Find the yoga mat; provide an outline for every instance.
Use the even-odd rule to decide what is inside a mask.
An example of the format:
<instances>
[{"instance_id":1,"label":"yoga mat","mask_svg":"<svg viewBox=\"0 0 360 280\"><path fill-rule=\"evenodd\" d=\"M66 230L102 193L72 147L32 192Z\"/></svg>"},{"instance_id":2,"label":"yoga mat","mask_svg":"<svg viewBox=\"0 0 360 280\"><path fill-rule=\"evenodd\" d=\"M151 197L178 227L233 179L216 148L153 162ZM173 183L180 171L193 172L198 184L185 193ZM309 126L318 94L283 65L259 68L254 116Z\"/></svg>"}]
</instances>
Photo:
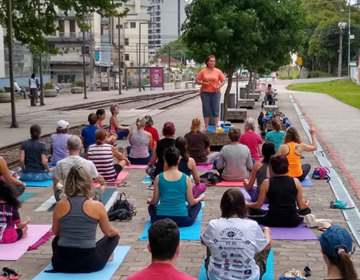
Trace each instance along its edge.
<instances>
[{"instance_id":1,"label":"yoga mat","mask_svg":"<svg viewBox=\"0 0 360 280\"><path fill-rule=\"evenodd\" d=\"M113 261L107 263L105 267L101 270L96 272L88 273L47 273L43 271L48 270L53 269L51 263L32 280L100 280L98 279L105 280L109 280L120 266L129 250L130 250L130 246L117 246L114 251L114 257Z\"/></svg>"},{"instance_id":2,"label":"yoga mat","mask_svg":"<svg viewBox=\"0 0 360 280\"><path fill-rule=\"evenodd\" d=\"M21 202L23 202L28 199L34 196L35 195L37 194L35 193L24 193L17 199Z\"/></svg>"},{"instance_id":3,"label":"yoga mat","mask_svg":"<svg viewBox=\"0 0 360 280\"><path fill-rule=\"evenodd\" d=\"M46 188L52 185L53 183L52 179L47 181L37 182L31 182L23 181L26 185L28 187L46 187Z\"/></svg>"},{"instance_id":4,"label":"yoga mat","mask_svg":"<svg viewBox=\"0 0 360 280\"><path fill-rule=\"evenodd\" d=\"M141 183L144 184L151 184L152 182L152 178L151 180L150 176L146 176L148 177L145 177Z\"/></svg>"},{"instance_id":5,"label":"yoga mat","mask_svg":"<svg viewBox=\"0 0 360 280\"><path fill-rule=\"evenodd\" d=\"M273 250L271 249L268 256L267 262L266 273L263 275L262 280L274 280L274 263L273 254ZM205 267L204 262L203 264L198 277L198 280L207 280L206 270Z\"/></svg>"},{"instance_id":6,"label":"yoga mat","mask_svg":"<svg viewBox=\"0 0 360 280\"><path fill-rule=\"evenodd\" d=\"M187 227L179 228L180 232L180 240L200 241L201 229L202 211L200 211L198 215L198 219L191 227ZM148 241L148 229L149 229L151 225L151 221L149 220L146 224L144 230L139 239L141 241Z\"/></svg>"},{"instance_id":7,"label":"yoga mat","mask_svg":"<svg viewBox=\"0 0 360 280\"><path fill-rule=\"evenodd\" d=\"M245 188L246 187L240 187L239 189L243 194L246 201L251 202L251 198L249 194Z\"/></svg>"},{"instance_id":8,"label":"yoga mat","mask_svg":"<svg viewBox=\"0 0 360 280\"><path fill-rule=\"evenodd\" d=\"M129 173L130 172L122 171L118 174L118 176L114 182L106 182L107 187L108 186L112 186L116 185L120 183L126 178ZM98 184L97 182L93 181L93 186L97 186Z\"/></svg>"},{"instance_id":9,"label":"yoga mat","mask_svg":"<svg viewBox=\"0 0 360 280\"><path fill-rule=\"evenodd\" d=\"M138 165L132 164L129 166L125 166L126 169L144 169L144 170L149 166L147 165Z\"/></svg>"},{"instance_id":10,"label":"yoga mat","mask_svg":"<svg viewBox=\"0 0 360 280\"><path fill-rule=\"evenodd\" d=\"M9 244L0 244L0 261L15 261L19 259L29 248L34 249L38 248L40 246L44 243L50 238L51 234L47 234L51 229L52 225L35 225L29 224L28 227L27 237L13 243Z\"/></svg>"},{"instance_id":11,"label":"yoga mat","mask_svg":"<svg viewBox=\"0 0 360 280\"><path fill-rule=\"evenodd\" d=\"M301 186L304 187L313 187L313 184L309 176L307 175L303 181L301 182Z\"/></svg>"},{"instance_id":12,"label":"yoga mat","mask_svg":"<svg viewBox=\"0 0 360 280\"><path fill-rule=\"evenodd\" d=\"M117 188L108 188L103 192L102 197L102 201L103 205L106 205L107 203L110 199L114 193L116 189ZM50 208L49 207L47 211L54 211L54 210L56 203L54 203Z\"/></svg>"},{"instance_id":13,"label":"yoga mat","mask_svg":"<svg viewBox=\"0 0 360 280\"><path fill-rule=\"evenodd\" d=\"M208 165L198 165L197 164L196 169L201 170L212 170L213 165L212 163Z\"/></svg>"},{"instance_id":14,"label":"yoga mat","mask_svg":"<svg viewBox=\"0 0 360 280\"><path fill-rule=\"evenodd\" d=\"M236 182L226 181L222 181L214 185L216 187L244 187L243 182L238 182L234 181Z\"/></svg>"},{"instance_id":15,"label":"yoga mat","mask_svg":"<svg viewBox=\"0 0 360 280\"><path fill-rule=\"evenodd\" d=\"M317 240L317 236L313 233L311 229L307 227L305 223L301 223L298 227L292 228L288 228L270 227L271 231L271 235L273 240Z\"/></svg>"},{"instance_id":16,"label":"yoga mat","mask_svg":"<svg viewBox=\"0 0 360 280\"><path fill-rule=\"evenodd\" d=\"M213 125L209 125L207 132L215 132L215 126ZM224 127L224 132L228 132L229 131L231 127Z\"/></svg>"}]
</instances>

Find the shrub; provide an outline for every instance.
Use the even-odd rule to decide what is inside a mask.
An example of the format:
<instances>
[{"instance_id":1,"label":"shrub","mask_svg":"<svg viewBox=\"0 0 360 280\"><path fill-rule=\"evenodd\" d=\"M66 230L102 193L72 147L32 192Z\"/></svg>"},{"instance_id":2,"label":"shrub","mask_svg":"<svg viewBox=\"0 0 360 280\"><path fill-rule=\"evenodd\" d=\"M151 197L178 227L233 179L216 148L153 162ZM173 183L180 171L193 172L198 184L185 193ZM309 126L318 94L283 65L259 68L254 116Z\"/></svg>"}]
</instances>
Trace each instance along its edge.
<instances>
[{"instance_id":1,"label":"shrub","mask_svg":"<svg viewBox=\"0 0 360 280\"><path fill-rule=\"evenodd\" d=\"M82 81L76 81L72 83L72 87L84 87L84 82Z\"/></svg>"},{"instance_id":2,"label":"shrub","mask_svg":"<svg viewBox=\"0 0 360 280\"><path fill-rule=\"evenodd\" d=\"M50 89L54 89L54 85L51 83L49 82L44 84L44 88L45 90Z\"/></svg>"},{"instance_id":3,"label":"shrub","mask_svg":"<svg viewBox=\"0 0 360 280\"><path fill-rule=\"evenodd\" d=\"M5 93L6 92L5 89L1 88L0 89L0 93Z\"/></svg>"}]
</instances>

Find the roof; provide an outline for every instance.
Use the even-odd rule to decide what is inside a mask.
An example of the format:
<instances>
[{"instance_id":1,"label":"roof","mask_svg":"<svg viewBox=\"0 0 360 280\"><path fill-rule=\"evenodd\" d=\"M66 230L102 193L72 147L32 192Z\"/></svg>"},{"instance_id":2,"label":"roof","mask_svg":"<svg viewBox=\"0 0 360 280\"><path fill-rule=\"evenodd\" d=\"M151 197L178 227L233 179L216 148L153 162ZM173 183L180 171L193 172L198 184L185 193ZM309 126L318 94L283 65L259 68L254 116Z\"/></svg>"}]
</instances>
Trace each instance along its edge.
<instances>
[{"instance_id":1,"label":"roof","mask_svg":"<svg viewBox=\"0 0 360 280\"><path fill-rule=\"evenodd\" d=\"M160 62L165 64L169 62L168 61L169 56L167 55L163 55L161 56L157 57L159 58L154 58L154 63L159 63L159 60L162 61ZM172 64L176 63L174 64L182 63L181 61L174 58L170 56L170 63Z\"/></svg>"}]
</instances>

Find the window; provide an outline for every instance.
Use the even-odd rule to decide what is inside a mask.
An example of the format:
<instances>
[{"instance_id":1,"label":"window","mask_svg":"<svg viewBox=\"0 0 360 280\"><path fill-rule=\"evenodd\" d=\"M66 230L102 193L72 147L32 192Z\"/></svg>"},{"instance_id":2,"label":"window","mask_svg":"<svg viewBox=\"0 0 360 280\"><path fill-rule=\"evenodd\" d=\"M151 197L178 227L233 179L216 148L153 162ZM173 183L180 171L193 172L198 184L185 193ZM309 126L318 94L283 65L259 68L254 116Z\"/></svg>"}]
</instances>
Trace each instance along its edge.
<instances>
[{"instance_id":1,"label":"window","mask_svg":"<svg viewBox=\"0 0 360 280\"><path fill-rule=\"evenodd\" d=\"M123 29L123 25L120 25L120 30L121 29ZM116 26L116 29L118 29L119 27L118 23Z\"/></svg>"},{"instance_id":2,"label":"window","mask_svg":"<svg viewBox=\"0 0 360 280\"><path fill-rule=\"evenodd\" d=\"M90 47L89 46L85 46L85 54L88 55L89 55L90 51ZM83 47L81 47L81 54L83 55L84 54Z\"/></svg>"},{"instance_id":3,"label":"window","mask_svg":"<svg viewBox=\"0 0 360 280\"><path fill-rule=\"evenodd\" d=\"M75 77L77 76L73 75L57 75L57 83L70 83L75 82Z\"/></svg>"},{"instance_id":4,"label":"window","mask_svg":"<svg viewBox=\"0 0 360 280\"><path fill-rule=\"evenodd\" d=\"M136 28L136 22L131 22L130 24L130 28Z\"/></svg>"},{"instance_id":5,"label":"window","mask_svg":"<svg viewBox=\"0 0 360 280\"><path fill-rule=\"evenodd\" d=\"M129 46L129 38L125 38L125 46Z\"/></svg>"},{"instance_id":6,"label":"window","mask_svg":"<svg viewBox=\"0 0 360 280\"><path fill-rule=\"evenodd\" d=\"M122 45L120 45L120 49L123 49L125 47Z\"/></svg>"},{"instance_id":7,"label":"window","mask_svg":"<svg viewBox=\"0 0 360 280\"><path fill-rule=\"evenodd\" d=\"M122 7L122 3L116 3L117 8L118 7Z\"/></svg>"},{"instance_id":8,"label":"window","mask_svg":"<svg viewBox=\"0 0 360 280\"><path fill-rule=\"evenodd\" d=\"M127 22L124 23L125 29L128 29L129 27L129 23Z\"/></svg>"},{"instance_id":9,"label":"window","mask_svg":"<svg viewBox=\"0 0 360 280\"><path fill-rule=\"evenodd\" d=\"M60 33L64 33L65 32L64 27L64 20L59 20L58 23L58 29Z\"/></svg>"},{"instance_id":10,"label":"window","mask_svg":"<svg viewBox=\"0 0 360 280\"><path fill-rule=\"evenodd\" d=\"M129 54L125 54L125 61L129 61L130 59L129 58Z\"/></svg>"}]
</instances>

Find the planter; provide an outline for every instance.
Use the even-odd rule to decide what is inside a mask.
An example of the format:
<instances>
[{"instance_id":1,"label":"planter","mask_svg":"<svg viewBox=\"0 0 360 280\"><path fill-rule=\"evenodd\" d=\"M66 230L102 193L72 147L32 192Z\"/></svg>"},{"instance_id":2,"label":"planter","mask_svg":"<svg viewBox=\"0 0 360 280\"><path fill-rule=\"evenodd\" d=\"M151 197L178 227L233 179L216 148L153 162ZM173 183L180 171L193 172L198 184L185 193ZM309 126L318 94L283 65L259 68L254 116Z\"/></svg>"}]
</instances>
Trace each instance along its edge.
<instances>
[{"instance_id":1,"label":"planter","mask_svg":"<svg viewBox=\"0 0 360 280\"><path fill-rule=\"evenodd\" d=\"M0 93L0 103L7 103L11 102L11 94L10 92L6 92L4 93Z\"/></svg>"},{"instance_id":2,"label":"planter","mask_svg":"<svg viewBox=\"0 0 360 280\"><path fill-rule=\"evenodd\" d=\"M44 92L45 97L55 97L57 96L57 92L56 89L45 89Z\"/></svg>"},{"instance_id":3,"label":"planter","mask_svg":"<svg viewBox=\"0 0 360 280\"><path fill-rule=\"evenodd\" d=\"M175 89L181 89L181 82L175 82Z\"/></svg>"},{"instance_id":4,"label":"planter","mask_svg":"<svg viewBox=\"0 0 360 280\"><path fill-rule=\"evenodd\" d=\"M71 93L74 94L82 94L84 90L82 87L72 87L71 89Z\"/></svg>"}]
</instances>

